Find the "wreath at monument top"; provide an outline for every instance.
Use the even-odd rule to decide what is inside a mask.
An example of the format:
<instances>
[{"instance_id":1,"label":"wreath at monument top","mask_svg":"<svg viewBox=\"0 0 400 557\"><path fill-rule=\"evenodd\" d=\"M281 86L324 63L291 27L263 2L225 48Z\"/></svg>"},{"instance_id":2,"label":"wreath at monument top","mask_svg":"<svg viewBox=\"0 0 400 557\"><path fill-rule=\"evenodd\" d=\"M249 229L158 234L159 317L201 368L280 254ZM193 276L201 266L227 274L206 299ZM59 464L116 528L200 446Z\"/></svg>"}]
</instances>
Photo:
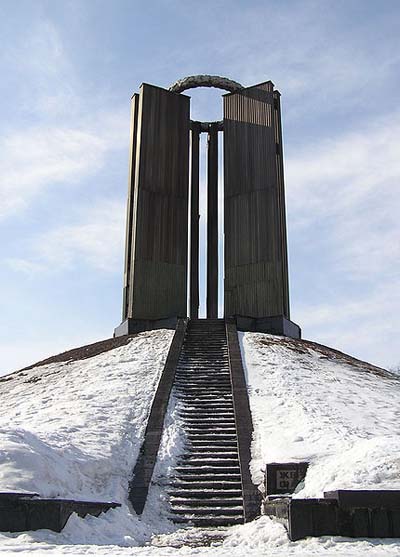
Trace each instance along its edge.
<instances>
[{"instance_id":1,"label":"wreath at monument top","mask_svg":"<svg viewBox=\"0 0 400 557\"><path fill-rule=\"evenodd\" d=\"M193 76L189 76L176 81L169 87L169 91L177 93L181 93L188 89L203 87L223 89L232 93L244 88L241 84L225 77L208 75L197 75Z\"/></svg>"}]
</instances>

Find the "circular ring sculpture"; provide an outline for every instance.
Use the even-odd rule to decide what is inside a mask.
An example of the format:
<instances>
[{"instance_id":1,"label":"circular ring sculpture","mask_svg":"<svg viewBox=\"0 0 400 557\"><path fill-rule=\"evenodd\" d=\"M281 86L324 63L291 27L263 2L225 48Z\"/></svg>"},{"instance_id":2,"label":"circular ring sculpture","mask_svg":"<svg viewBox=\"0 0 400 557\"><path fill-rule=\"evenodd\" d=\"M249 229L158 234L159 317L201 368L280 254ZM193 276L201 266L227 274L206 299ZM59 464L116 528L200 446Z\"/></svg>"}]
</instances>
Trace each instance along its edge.
<instances>
[{"instance_id":1,"label":"circular ring sculpture","mask_svg":"<svg viewBox=\"0 0 400 557\"><path fill-rule=\"evenodd\" d=\"M169 87L169 91L177 93L182 93L184 90L202 87L223 89L229 92L235 92L244 88L241 84L230 79L224 77L208 75L197 75L193 76L189 76L182 79L178 80Z\"/></svg>"}]
</instances>

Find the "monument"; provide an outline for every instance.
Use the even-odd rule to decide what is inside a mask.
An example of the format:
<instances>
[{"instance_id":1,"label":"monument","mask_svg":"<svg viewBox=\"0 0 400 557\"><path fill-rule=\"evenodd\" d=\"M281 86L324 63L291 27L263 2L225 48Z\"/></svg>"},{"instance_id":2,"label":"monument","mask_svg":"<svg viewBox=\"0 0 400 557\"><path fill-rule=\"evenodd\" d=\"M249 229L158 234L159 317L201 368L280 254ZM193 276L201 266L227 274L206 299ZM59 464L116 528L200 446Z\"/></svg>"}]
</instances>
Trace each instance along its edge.
<instances>
[{"instance_id":1,"label":"monument","mask_svg":"<svg viewBox=\"0 0 400 557\"><path fill-rule=\"evenodd\" d=\"M224 317L235 320L238 329L263 332L301 338L300 328L290 320L286 226L280 96L270 80L247 88L229 79L213 76L193 76L177 81L168 89L142 83L139 93L132 96L130 147L130 164L127 215L122 324L115 329L115 337L160 327L175 328L178 319L184 317L199 318L199 135L206 132L208 141L207 172L207 318L218 318L218 280L220 272L224 271ZM183 92L194 87L215 87L228 91L223 97L223 120L215 122L199 122L190 120L190 98ZM224 167L224 226L225 258L223 270L218 268L218 133L223 133Z\"/></svg>"}]
</instances>

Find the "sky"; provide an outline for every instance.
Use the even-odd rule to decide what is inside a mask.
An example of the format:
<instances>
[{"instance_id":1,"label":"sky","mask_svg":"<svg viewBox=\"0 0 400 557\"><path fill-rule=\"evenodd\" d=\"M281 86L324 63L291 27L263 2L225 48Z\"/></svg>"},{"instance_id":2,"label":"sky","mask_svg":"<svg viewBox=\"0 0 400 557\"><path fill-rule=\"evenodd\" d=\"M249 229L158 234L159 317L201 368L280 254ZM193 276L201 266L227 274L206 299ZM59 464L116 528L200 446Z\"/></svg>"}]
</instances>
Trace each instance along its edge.
<instances>
[{"instance_id":1,"label":"sky","mask_svg":"<svg viewBox=\"0 0 400 557\"><path fill-rule=\"evenodd\" d=\"M289 250L291 318L301 326L304 337L333 347L380 366L391 367L400 365L400 239L400 111L398 102L400 83L400 3L396 0L245 1L135 0L0 0L0 94L0 373L9 372L58 352L111 336L121 317L124 235L128 166L130 98L143 81L165 87L186 75L217 74L250 85L271 79L282 95L283 125ZM192 118L206 120L221 119L221 90L187 91L192 98Z\"/></svg>"}]
</instances>

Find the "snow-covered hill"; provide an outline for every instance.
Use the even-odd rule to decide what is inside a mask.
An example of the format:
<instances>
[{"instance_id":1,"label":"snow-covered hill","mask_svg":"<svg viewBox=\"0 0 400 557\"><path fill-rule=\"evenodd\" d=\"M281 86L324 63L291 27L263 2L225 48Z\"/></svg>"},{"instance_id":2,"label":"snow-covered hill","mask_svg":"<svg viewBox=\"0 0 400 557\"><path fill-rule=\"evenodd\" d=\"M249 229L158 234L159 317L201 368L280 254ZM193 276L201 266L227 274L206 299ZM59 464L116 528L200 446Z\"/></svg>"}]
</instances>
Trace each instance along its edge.
<instances>
[{"instance_id":1,"label":"snow-covered hill","mask_svg":"<svg viewBox=\"0 0 400 557\"><path fill-rule=\"evenodd\" d=\"M0 553L33 552L49 555L67 554L142 555L226 555L238 557L250 552L254 555L371 555L400 555L400 540L345 540L326 538L289 542L282 526L265 517L246 525L233 527L205 541L195 532L180 530L160 515L159 487L154 491L142 521L132 514L127 504L127 485L143 436L153 396L172 338L172 331L154 331L139 334L126 344L89 358L48 363L0 379L0 491L18 490L31 491L54 497L90 498L120 501L123 507L110 511L98 519L72 516L61 534L45 531L16 534L0 534ZM311 463L304 486L298 496L311 497L333 488L400 488L400 380L387 372L315 344L259 334L245 333L241 337L255 430L252 469L254 480L262 482L261 470L269 461L307 460ZM169 453L174 451L173 440L180 437L170 433L173 414L168 416L169 430L162 442Z\"/></svg>"},{"instance_id":2,"label":"snow-covered hill","mask_svg":"<svg viewBox=\"0 0 400 557\"><path fill-rule=\"evenodd\" d=\"M0 379L0 448L1 452L0 477L0 491L29 491L52 497L67 497L85 499L123 500L126 495L129 475L133 468L143 437L150 406L167 355L173 332L167 330L140 334L129 344L87 359L52 363L16 373Z\"/></svg>"},{"instance_id":3,"label":"snow-covered hill","mask_svg":"<svg viewBox=\"0 0 400 557\"><path fill-rule=\"evenodd\" d=\"M253 479L259 484L262 480L261 470L267 462L310 461L304 487L297 493L300 498L322 497L324 491L339 489L400 489L400 377L317 344L262 334L246 333L241 335L242 349L247 375L250 402L254 423L254 432L252 469Z\"/></svg>"}]
</instances>

